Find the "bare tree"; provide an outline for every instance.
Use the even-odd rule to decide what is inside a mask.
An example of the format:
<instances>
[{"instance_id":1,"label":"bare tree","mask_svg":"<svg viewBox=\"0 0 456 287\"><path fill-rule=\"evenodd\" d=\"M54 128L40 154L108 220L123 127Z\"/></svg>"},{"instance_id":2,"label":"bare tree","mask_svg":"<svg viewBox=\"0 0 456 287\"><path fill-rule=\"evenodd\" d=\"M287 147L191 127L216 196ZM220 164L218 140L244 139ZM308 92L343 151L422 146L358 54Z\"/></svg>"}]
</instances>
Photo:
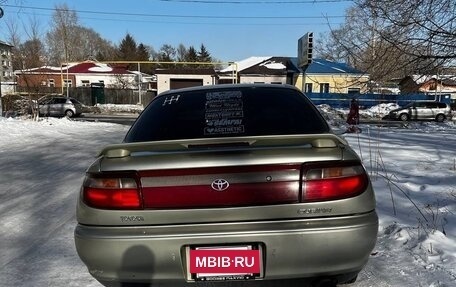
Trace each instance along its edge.
<instances>
[{"instance_id":1,"label":"bare tree","mask_svg":"<svg viewBox=\"0 0 456 287\"><path fill-rule=\"evenodd\" d=\"M55 5L55 11L52 17L52 23L50 31L48 32L46 36L48 44L48 53L50 57L51 64L55 65L59 65L64 62L66 63L75 60L74 56L79 48L75 43L75 34L78 24L78 18L76 13L74 10L70 10L66 4Z\"/></svg>"},{"instance_id":2,"label":"bare tree","mask_svg":"<svg viewBox=\"0 0 456 287\"><path fill-rule=\"evenodd\" d=\"M7 36L9 44L13 45L12 50L12 61L13 69L21 69L23 65L22 64L21 54L20 54L19 50L19 46L21 43L21 39L19 29L19 24L16 18L8 17L5 21L6 26L7 30Z\"/></svg>"},{"instance_id":3,"label":"bare tree","mask_svg":"<svg viewBox=\"0 0 456 287\"><path fill-rule=\"evenodd\" d=\"M163 62L174 62L176 59L176 50L173 46L168 44L163 44L158 52L158 61ZM158 66L166 68L174 67L176 65L170 64L161 64Z\"/></svg>"},{"instance_id":4,"label":"bare tree","mask_svg":"<svg viewBox=\"0 0 456 287\"><path fill-rule=\"evenodd\" d=\"M19 45L19 52L22 59L22 65L21 69L25 69L38 67L42 66L47 62L44 44L43 45L42 39L42 35L40 31L42 31L41 25L35 14L29 18L28 24L26 26L23 22L23 29L28 38L29 39Z\"/></svg>"},{"instance_id":5,"label":"bare tree","mask_svg":"<svg viewBox=\"0 0 456 287\"><path fill-rule=\"evenodd\" d=\"M456 64L456 1L452 0L417 0L413 1L393 0L358 0L354 2L367 14L371 16L377 23L373 28L377 36L391 46L410 57L413 62L420 63L424 62L428 64L428 71L432 71L435 67L451 64Z\"/></svg>"},{"instance_id":6,"label":"bare tree","mask_svg":"<svg viewBox=\"0 0 456 287\"><path fill-rule=\"evenodd\" d=\"M108 88L121 89L129 89L135 85L135 81L134 78L126 76L127 75L121 74L117 74L116 73L114 82L110 85L109 84Z\"/></svg>"},{"instance_id":7,"label":"bare tree","mask_svg":"<svg viewBox=\"0 0 456 287\"><path fill-rule=\"evenodd\" d=\"M159 51L159 60L168 62L175 61L176 54L176 50L173 46L168 44L163 44Z\"/></svg>"},{"instance_id":8,"label":"bare tree","mask_svg":"<svg viewBox=\"0 0 456 287\"><path fill-rule=\"evenodd\" d=\"M98 57L102 58L106 58L113 59L116 53L115 48L112 43L102 38L99 33L95 32L93 29L80 26L76 26L75 29L75 33L73 38L75 42L72 44L76 44L79 48L74 53L74 60L79 61L90 59L95 59L99 60Z\"/></svg>"},{"instance_id":9,"label":"bare tree","mask_svg":"<svg viewBox=\"0 0 456 287\"><path fill-rule=\"evenodd\" d=\"M28 39L24 42L21 42L19 31L19 20L16 18L12 18L6 22L9 35L9 40L13 47L13 54L12 59L13 69L23 71L24 69L42 66L45 62L45 58L44 47L41 40L40 30L40 24L36 17L31 16L26 26L23 22L23 29ZM32 116L35 120L38 116L37 106L34 103L35 95L41 93L43 87L42 82L47 82L46 77L38 81L31 81L27 78L22 77L22 82L26 88L20 91L28 95L21 95L16 103L17 104L16 108L23 114L31 113Z\"/></svg>"},{"instance_id":10,"label":"bare tree","mask_svg":"<svg viewBox=\"0 0 456 287\"><path fill-rule=\"evenodd\" d=\"M179 44L176 50L177 56L177 61L182 62L188 61L187 60L187 49L183 43Z\"/></svg>"},{"instance_id":11,"label":"bare tree","mask_svg":"<svg viewBox=\"0 0 456 287\"><path fill-rule=\"evenodd\" d=\"M372 80L376 82L387 82L393 78L398 78L406 76L419 71L434 70L437 63L431 61L427 58L420 58L414 57L413 52L422 51L424 47L418 46L410 46L405 40L399 43L392 42L382 36L382 32L384 28L384 21L375 15L371 9L356 6L347 10L345 23L340 27L336 29L331 29L328 36L317 44L319 55L330 60L343 61L370 75Z\"/></svg>"},{"instance_id":12,"label":"bare tree","mask_svg":"<svg viewBox=\"0 0 456 287\"><path fill-rule=\"evenodd\" d=\"M52 24L50 30L46 35L50 64L55 65L59 65L63 63L77 61L83 61L89 59L95 59L99 60L108 59L113 59L115 56L115 48L112 43L102 38L99 33L95 32L93 29L84 27L80 25L76 11L70 9L65 3L61 5L56 5L52 18Z\"/></svg>"}]
</instances>

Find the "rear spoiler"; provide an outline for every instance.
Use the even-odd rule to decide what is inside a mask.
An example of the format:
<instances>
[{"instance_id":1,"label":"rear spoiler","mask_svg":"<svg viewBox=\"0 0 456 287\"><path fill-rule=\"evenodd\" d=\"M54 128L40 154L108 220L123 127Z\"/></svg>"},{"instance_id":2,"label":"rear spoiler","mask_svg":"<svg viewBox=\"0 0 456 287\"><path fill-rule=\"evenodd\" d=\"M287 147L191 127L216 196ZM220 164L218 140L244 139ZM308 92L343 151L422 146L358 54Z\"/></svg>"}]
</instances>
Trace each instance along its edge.
<instances>
[{"instance_id":1,"label":"rear spoiler","mask_svg":"<svg viewBox=\"0 0 456 287\"><path fill-rule=\"evenodd\" d=\"M98 156L103 156L109 158L118 158L127 157L136 152L158 152L181 151L193 147L204 146L223 147L239 145L240 146L263 147L284 145L285 146L300 146L307 145L313 148L334 148L341 145L345 146L348 143L342 138L333 134L314 134L310 135L282 135L266 136L244 137L209 138L182 140L172 140L166 141L144 142L127 143L108 145L99 152Z\"/></svg>"}]
</instances>

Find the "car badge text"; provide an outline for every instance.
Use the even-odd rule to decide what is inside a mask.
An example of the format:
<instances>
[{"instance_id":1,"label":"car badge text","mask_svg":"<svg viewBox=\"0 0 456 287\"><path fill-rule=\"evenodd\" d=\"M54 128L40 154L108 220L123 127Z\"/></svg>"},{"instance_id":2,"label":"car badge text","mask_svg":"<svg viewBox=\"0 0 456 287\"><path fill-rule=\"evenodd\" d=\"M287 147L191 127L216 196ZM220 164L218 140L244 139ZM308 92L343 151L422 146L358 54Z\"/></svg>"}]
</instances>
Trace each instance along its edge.
<instances>
[{"instance_id":1,"label":"car badge text","mask_svg":"<svg viewBox=\"0 0 456 287\"><path fill-rule=\"evenodd\" d=\"M215 179L211 184L211 188L216 191L223 191L229 188L229 182L227 180L223 179Z\"/></svg>"}]
</instances>

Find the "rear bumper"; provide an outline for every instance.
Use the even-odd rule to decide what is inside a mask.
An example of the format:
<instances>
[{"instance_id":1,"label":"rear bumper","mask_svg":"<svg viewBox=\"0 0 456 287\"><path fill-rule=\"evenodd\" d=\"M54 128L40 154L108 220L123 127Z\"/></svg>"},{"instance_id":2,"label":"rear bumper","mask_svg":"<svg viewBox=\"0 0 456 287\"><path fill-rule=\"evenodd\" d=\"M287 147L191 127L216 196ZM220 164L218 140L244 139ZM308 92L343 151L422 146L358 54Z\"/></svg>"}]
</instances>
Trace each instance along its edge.
<instances>
[{"instance_id":1,"label":"rear bumper","mask_svg":"<svg viewBox=\"0 0 456 287\"><path fill-rule=\"evenodd\" d=\"M78 225L75 230L75 241L77 252L91 274L98 280L104 282L133 282L137 281L152 282L186 282L187 270L185 258L185 248L190 245L258 243L263 246L264 280L273 279L299 278L342 274L360 271L366 263L371 252L375 245L378 228L378 219L375 211L366 214L334 218L322 218L253 222L159 226L119 227L98 227Z\"/></svg>"}]
</instances>

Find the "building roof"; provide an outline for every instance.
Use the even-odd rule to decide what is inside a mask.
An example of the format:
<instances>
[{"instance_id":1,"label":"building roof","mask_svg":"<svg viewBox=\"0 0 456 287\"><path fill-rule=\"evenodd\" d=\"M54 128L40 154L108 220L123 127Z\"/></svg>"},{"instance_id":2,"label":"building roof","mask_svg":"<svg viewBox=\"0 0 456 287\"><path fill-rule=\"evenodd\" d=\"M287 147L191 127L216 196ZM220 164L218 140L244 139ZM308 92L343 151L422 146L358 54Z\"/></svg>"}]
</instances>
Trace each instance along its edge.
<instances>
[{"instance_id":1,"label":"building roof","mask_svg":"<svg viewBox=\"0 0 456 287\"><path fill-rule=\"evenodd\" d=\"M415 83L419 85L427 82L437 80L444 85L448 85L451 86L456 85L456 76L454 75L411 75L413 76L409 76Z\"/></svg>"},{"instance_id":2,"label":"building roof","mask_svg":"<svg viewBox=\"0 0 456 287\"><path fill-rule=\"evenodd\" d=\"M93 61L84 61L86 62L74 63L70 63L61 67L49 66L44 66L36 68L22 70L15 72L18 74L30 73L39 74L51 74L60 73L81 74L133 74L133 72L127 70L126 67L120 66L111 66L107 64Z\"/></svg>"},{"instance_id":3,"label":"building roof","mask_svg":"<svg viewBox=\"0 0 456 287\"><path fill-rule=\"evenodd\" d=\"M340 63L318 58L312 60L312 61L305 70L306 74L367 74L364 72L359 70L352 67L345 63ZM290 58L290 61L298 68L298 58Z\"/></svg>"},{"instance_id":4,"label":"building roof","mask_svg":"<svg viewBox=\"0 0 456 287\"><path fill-rule=\"evenodd\" d=\"M6 46L13 47L13 46L5 42L0 40L0 45Z\"/></svg>"},{"instance_id":5,"label":"building roof","mask_svg":"<svg viewBox=\"0 0 456 287\"><path fill-rule=\"evenodd\" d=\"M290 63L290 57L270 57L270 58L250 67L244 69L240 72L243 74L270 75L286 75L290 70L293 72L298 72L295 66Z\"/></svg>"},{"instance_id":6,"label":"building roof","mask_svg":"<svg viewBox=\"0 0 456 287\"><path fill-rule=\"evenodd\" d=\"M196 75L216 75L215 69L211 68L198 68L194 67L196 68L167 68L157 69L153 72L156 74L167 74Z\"/></svg>"},{"instance_id":7,"label":"building roof","mask_svg":"<svg viewBox=\"0 0 456 287\"><path fill-rule=\"evenodd\" d=\"M236 63L237 64L228 65L230 66L226 68L221 70L220 73L224 73L233 72L233 70L237 70L237 72L239 72L258 64L263 62L273 57L270 56L266 57L262 57L254 56L234 63Z\"/></svg>"},{"instance_id":8,"label":"building roof","mask_svg":"<svg viewBox=\"0 0 456 287\"><path fill-rule=\"evenodd\" d=\"M244 60L237 62L237 72L240 72L244 74L283 74L290 70L296 72L304 72L298 65L298 57L251 57ZM310 65L309 64L305 71L308 74L366 74L366 73L352 67L345 63L340 63L322 59L314 59ZM230 66L220 71L222 73L232 72L236 65L230 65Z\"/></svg>"}]
</instances>

